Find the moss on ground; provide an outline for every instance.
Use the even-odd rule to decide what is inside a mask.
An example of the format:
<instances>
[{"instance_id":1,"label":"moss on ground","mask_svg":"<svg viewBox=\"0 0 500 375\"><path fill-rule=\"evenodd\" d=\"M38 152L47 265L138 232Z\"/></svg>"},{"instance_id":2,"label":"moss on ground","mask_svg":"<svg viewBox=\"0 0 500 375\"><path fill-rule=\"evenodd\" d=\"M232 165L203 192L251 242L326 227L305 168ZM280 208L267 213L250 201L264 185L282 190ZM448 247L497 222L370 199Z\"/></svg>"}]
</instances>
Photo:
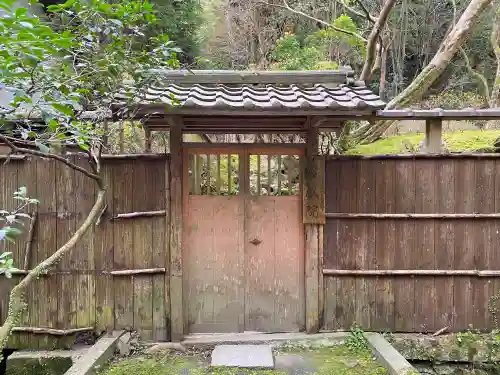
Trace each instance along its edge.
<instances>
[{"instance_id":1,"label":"moss on ground","mask_svg":"<svg viewBox=\"0 0 500 375\"><path fill-rule=\"evenodd\" d=\"M229 368L210 368L207 360L195 354L191 355L179 355L167 352L161 355L149 356L139 356L125 359L112 364L99 375L148 375L159 374L166 375L173 374L194 375L275 375L302 374L300 370L291 372L283 369L265 370L256 370ZM306 349L297 347L289 347L279 351L278 355L282 353L299 355L305 359L311 366L317 370L315 374L320 375L379 375L386 374L386 370L381 367L373 358L368 350L358 350L354 351L344 346L333 346L335 347L313 348Z\"/></svg>"},{"instance_id":2,"label":"moss on ground","mask_svg":"<svg viewBox=\"0 0 500 375\"><path fill-rule=\"evenodd\" d=\"M348 154L357 155L375 155L396 154L412 152L412 148L416 149L418 145L424 138L424 133L411 133L403 135L388 137L380 140L371 144L357 146L348 152ZM444 133L444 138L449 152L469 152L480 149L491 148L494 142L500 135L500 130L466 130Z\"/></svg>"},{"instance_id":3,"label":"moss on ground","mask_svg":"<svg viewBox=\"0 0 500 375\"><path fill-rule=\"evenodd\" d=\"M8 358L7 364L6 375L63 375L72 365L72 360L68 357L50 357L28 358L14 358Z\"/></svg>"}]
</instances>

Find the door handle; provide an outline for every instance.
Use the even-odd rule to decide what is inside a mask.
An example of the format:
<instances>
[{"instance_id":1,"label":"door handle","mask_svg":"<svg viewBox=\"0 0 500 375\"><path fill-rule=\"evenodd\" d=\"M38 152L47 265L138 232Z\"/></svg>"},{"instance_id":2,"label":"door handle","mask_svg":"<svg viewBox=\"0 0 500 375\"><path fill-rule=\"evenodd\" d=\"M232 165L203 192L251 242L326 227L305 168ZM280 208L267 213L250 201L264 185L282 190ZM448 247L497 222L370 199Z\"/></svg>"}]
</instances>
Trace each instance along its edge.
<instances>
[{"instance_id":1,"label":"door handle","mask_svg":"<svg viewBox=\"0 0 500 375\"><path fill-rule=\"evenodd\" d=\"M249 241L249 242L256 246L260 244L262 241L256 238L253 239Z\"/></svg>"}]
</instances>

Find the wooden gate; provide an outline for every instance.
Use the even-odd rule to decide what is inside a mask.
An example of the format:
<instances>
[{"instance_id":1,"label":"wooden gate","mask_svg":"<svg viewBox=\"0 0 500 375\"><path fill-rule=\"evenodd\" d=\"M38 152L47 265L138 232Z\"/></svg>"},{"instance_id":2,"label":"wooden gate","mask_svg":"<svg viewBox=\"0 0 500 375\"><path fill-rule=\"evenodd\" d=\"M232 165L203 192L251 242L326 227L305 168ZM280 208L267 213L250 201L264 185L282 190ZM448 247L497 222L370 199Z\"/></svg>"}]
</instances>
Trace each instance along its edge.
<instances>
[{"instance_id":1,"label":"wooden gate","mask_svg":"<svg viewBox=\"0 0 500 375\"><path fill-rule=\"evenodd\" d=\"M304 289L304 242L299 158L302 150L292 149L259 149L241 145L237 150L188 148L185 152L185 174L184 178L185 204L183 264L185 333L258 331L267 332L301 331L305 326Z\"/></svg>"}]
</instances>

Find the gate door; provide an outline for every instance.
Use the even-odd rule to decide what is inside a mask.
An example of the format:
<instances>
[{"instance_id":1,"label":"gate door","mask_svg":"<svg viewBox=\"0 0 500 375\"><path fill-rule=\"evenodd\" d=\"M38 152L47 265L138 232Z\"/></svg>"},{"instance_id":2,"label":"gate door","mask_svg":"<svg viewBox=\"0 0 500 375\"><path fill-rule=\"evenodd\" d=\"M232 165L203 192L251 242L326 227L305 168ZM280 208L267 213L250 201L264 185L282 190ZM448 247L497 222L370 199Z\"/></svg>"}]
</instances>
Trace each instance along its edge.
<instances>
[{"instance_id":1,"label":"gate door","mask_svg":"<svg viewBox=\"0 0 500 375\"><path fill-rule=\"evenodd\" d=\"M305 324L304 289L304 247L299 156L302 150L280 149L274 151L247 147L232 151L225 149L188 149L186 157L185 189L186 193L183 261L184 291L185 331L191 333L259 331L264 332L286 332L303 330Z\"/></svg>"}]
</instances>

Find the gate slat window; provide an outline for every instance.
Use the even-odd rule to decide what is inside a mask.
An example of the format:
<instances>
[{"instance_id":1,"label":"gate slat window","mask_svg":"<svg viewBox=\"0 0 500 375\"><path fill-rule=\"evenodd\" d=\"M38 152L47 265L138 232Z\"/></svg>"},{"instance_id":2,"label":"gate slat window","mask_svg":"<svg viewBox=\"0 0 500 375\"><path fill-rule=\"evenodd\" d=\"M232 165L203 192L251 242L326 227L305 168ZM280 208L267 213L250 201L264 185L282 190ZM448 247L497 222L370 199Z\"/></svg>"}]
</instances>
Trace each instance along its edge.
<instances>
[{"instance_id":1,"label":"gate slat window","mask_svg":"<svg viewBox=\"0 0 500 375\"><path fill-rule=\"evenodd\" d=\"M234 195L238 195L240 191L240 183L239 168L240 156L237 154L210 154L188 153L188 175L189 195L219 195L223 196Z\"/></svg>"},{"instance_id":2,"label":"gate slat window","mask_svg":"<svg viewBox=\"0 0 500 375\"><path fill-rule=\"evenodd\" d=\"M250 155L249 160L250 165L249 174L250 194L256 196L272 196L299 195L300 191L300 178L299 155Z\"/></svg>"}]
</instances>

